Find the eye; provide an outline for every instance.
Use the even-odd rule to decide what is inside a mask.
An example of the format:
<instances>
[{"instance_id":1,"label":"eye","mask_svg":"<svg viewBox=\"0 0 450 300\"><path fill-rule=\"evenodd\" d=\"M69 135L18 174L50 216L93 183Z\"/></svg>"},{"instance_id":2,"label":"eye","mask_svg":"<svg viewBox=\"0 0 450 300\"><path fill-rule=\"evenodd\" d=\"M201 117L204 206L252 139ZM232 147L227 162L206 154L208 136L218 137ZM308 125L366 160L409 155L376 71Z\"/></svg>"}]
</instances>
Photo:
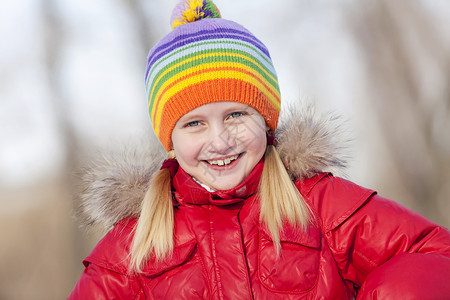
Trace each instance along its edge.
<instances>
[{"instance_id":1,"label":"eye","mask_svg":"<svg viewBox=\"0 0 450 300\"><path fill-rule=\"evenodd\" d=\"M183 126L184 127L195 127L201 124L200 123L199 121L192 121L188 123Z\"/></svg>"},{"instance_id":2,"label":"eye","mask_svg":"<svg viewBox=\"0 0 450 300\"><path fill-rule=\"evenodd\" d=\"M233 112L230 114L229 115L230 118L237 118L246 114L247 113L243 112L239 111L240 112Z\"/></svg>"}]
</instances>

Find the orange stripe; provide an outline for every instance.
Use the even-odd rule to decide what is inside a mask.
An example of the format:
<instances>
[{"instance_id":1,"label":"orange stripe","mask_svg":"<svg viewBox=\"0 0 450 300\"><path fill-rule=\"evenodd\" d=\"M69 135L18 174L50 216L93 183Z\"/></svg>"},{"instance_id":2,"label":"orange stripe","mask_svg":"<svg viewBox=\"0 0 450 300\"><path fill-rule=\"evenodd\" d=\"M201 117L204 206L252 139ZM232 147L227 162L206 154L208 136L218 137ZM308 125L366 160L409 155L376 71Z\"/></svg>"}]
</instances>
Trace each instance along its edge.
<instances>
[{"instance_id":1,"label":"orange stripe","mask_svg":"<svg viewBox=\"0 0 450 300\"><path fill-rule=\"evenodd\" d=\"M171 143L171 134L176 121L192 109L205 104L221 102L224 99L233 99L234 101L248 105L256 109L265 119L271 129L275 130L277 123L279 112L268 100L265 94L260 93L260 89L253 85L246 82L241 86L240 81L234 78L224 78L213 81L208 81L189 86L179 92L164 105L164 112L161 117L158 136L165 148L169 151ZM179 106L180 99L189 98L192 94L197 96L189 101L190 105L186 105L182 107ZM248 95L253 95L253 97L248 97ZM233 87L232 89L227 87Z\"/></svg>"},{"instance_id":2,"label":"orange stripe","mask_svg":"<svg viewBox=\"0 0 450 300\"><path fill-rule=\"evenodd\" d=\"M174 81L165 88L160 94L156 102L155 107L158 107L163 95L164 95L166 91L178 83L182 81L186 78L191 76L214 71L231 70L236 71L240 71L240 72L248 75L254 78L262 84L277 101L279 103L280 103L280 99L272 90L272 89L267 86L267 84L263 83L265 82L253 74L247 71L241 69L229 67L225 67L221 68L214 68L206 69L194 72L189 74ZM152 117L152 121L156 119L157 110L156 108Z\"/></svg>"}]
</instances>

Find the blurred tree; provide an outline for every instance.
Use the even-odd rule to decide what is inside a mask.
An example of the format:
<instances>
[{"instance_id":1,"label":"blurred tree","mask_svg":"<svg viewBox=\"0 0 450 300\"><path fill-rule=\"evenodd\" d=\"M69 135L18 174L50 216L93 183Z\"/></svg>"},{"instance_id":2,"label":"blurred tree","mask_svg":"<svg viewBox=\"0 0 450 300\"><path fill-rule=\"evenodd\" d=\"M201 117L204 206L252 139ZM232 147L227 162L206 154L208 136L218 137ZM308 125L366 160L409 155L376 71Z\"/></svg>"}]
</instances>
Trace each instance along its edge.
<instances>
[{"instance_id":1,"label":"blurred tree","mask_svg":"<svg viewBox=\"0 0 450 300\"><path fill-rule=\"evenodd\" d=\"M449 215L450 207L449 201L450 195L450 137L448 133L450 129L450 72L449 29L441 26L433 14L426 10L434 3L415 1L396 1L381 0L358 2L349 18L352 30L363 55L363 60L366 64L367 102L372 107L392 158L393 165L387 165L383 184L400 183L409 194L404 196L411 200L410 206L418 210L426 216L448 227L450 223ZM389 170L396 170L399 178L388 178L393 173Z\"/></svg>"},{"instance_id":2,"label":"blurred tree","mask_svg":"<svg viewBox=\"0 0 450 300\"><path fill-rule=\"evenodd\" d=\"M48 96L52 104L52 113L49 117L54 118L59 133L57 138L64 150L65 160L56 176L42 179L18 193L5 196L10 202L19 199L32 199L40 204L21 212L11 213L2 219L1 226L10 229L2 235L9 247L2 248L0 265L5 272L0 272L0 299L62 299L67 296L83 270L82 260L90 251L100 237L93 231L88 240L85 233L78 228L79 224L71 218L81 186L79 178L74 174L87 162L86 153L92 152L86 139L74 123L72 101L77 100L75 95L69 94L64 76L64 69L67 65L67 48L73 40L71 29L64 17L67 9L60 0L40 0L33 7L39 27L32 30L40 37L34 46L41 55L36 58L42 61L42 73L49 92ZM120 7L119 12L132 22L132 30L138 32L139 40L136 46L139 56L135 60L142 62L151 43L153 34L150 29L148 11L143 8L144 1L136 0L125 0L118 3L103 4L105 10L115 5ZM93 25L102 20L88 18L111 18L111 15L97 15L93 13L80 19L91 21ZM101 36L105 32L98 32L96 36ZM78 12L70 12L74 15Z\"/></svg>"}]
</instances>

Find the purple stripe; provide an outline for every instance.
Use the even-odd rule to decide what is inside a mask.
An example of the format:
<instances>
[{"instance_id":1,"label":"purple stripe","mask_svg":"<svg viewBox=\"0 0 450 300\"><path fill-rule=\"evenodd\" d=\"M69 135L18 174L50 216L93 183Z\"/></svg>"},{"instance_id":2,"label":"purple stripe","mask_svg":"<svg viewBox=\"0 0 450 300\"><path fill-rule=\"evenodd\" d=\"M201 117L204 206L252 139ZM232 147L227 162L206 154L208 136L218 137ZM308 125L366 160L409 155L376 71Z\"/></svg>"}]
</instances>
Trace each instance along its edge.
<instances>
[{"instance_id":1,"label":"purple stripe","mask_svg":"<svg viewBox=\"0 0 450 300\"><path fill-rule=\"evenodd\" d=\"M242 35L247 37L251 39L246 41L252 42L256 46L268 56L270 56L267 50L263 44L251 34L244 31L234 29L226 28L220 28L220 30L215 29L211 30L203 30L188 34L183 35L179 35L175 40L172 40L161 45L152 51L154 53L161 51L163 48L170 47L171 51L175 48L186 44L190 42L189 38L198 36L203 34L208 35L208 39L215 38L228 37L233 38L233 36L227 35L223 35L226 33ZM189 40L184 42L183 39Z\"/></svg>"},{"instance_id":2,"label":"purple stripe","mask_svg":"<svg viewBox=\"0 0 450 300\"><path fill-rule=\"evenodd\" d=\"M147 77L150 69L149 66L159 59L163 56L171 52L175 49L190 43L209 39L222 38L227 38L236 39L236 36L232 34L244 35L240 37L239 36L239 40L245 41L255 46L270 58L268 50L263 46L261 42L252 35L242 31L230 29L225 29L218 34L215 30L205 30L190 34L182 35L173 40L162 45L153 50L149 58L145 77ZM158 52L160 52L156 55L152 55Z\"/></svg>"}]
</instances>

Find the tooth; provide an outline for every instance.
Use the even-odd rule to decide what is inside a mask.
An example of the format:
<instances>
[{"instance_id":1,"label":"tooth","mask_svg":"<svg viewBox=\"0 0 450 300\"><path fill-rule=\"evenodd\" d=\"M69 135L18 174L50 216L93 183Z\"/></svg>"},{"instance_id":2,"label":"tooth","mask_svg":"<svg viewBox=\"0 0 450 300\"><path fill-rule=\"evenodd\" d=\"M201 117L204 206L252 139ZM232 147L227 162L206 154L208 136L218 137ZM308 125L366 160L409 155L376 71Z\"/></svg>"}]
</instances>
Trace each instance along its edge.
<instances>
[{"instance_id":1,"label":"tooth","mask_svg":"<svg viewBox=\"0 0 450 300\"><path fill-rule=\"evenodd\" d=\"M234 156L227 158L226 158L223 160L208 160L208 163L212 165L217 165L221 166L230 164L230 163L235 160L240 156L238 155L234 155Z\"/></svg>"}]
</instances>

